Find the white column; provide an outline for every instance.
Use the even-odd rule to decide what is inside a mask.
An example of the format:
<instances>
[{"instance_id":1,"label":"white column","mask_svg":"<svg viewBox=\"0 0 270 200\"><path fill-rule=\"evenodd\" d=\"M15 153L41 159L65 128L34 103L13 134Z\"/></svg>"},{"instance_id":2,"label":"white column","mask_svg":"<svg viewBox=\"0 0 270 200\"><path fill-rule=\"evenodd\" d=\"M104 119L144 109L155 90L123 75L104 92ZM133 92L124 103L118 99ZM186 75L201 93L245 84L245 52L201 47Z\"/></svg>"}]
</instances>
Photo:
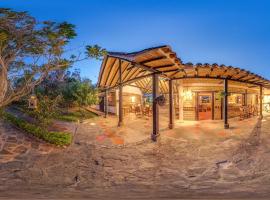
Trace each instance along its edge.
<instances>
[{"instance_id":1,"label":"white column","mask_svg":"<svg viewBox=\"0 0 270 200\"><path fill-rule=\"evenodd\" d=\"M183 115L184 117L183 112L183 103L184 103L182 95L183 93L183 81L181 80L179 80L178 88L179 94L178 92L179 105L178 103L179 107L179 120L183 121L181 120L183 120Z\"/></svg>"}]
</instances>

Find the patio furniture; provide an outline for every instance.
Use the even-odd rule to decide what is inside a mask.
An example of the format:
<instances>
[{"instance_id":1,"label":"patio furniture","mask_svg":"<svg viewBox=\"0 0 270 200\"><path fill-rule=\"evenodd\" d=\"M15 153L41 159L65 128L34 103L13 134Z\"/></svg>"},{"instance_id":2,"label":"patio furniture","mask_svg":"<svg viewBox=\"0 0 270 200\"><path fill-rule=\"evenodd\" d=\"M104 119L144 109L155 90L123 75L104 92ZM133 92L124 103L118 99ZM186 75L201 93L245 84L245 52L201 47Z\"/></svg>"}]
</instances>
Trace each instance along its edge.
<instances>
[{"instance_id":1,"label":"patio furniture","mask_svg":"<svg viewBox=\"0 0 270 200\"><path fill-rule=\"evenodd\" d=\"M175 107L175 115L178 116L179 116L179 107L177 107L179 106Z\"/></svg>"},{"instance_id":2,"label":"patio furniture","mask_svg":"<svg viewBox=\"0 0 270 200\"><path fill-rule=\"evenodd\" d=\"M252 105L248 105L247 107L248 111L248 117L250 117L254 115L254 107Z\"/></svg>"},{"instance_id":3,"label":"patio furniture","mask_svg":"<svg viewBox=\"0 0 270 200\"><path fill-rule=\"evenodd\" d=\"M240 116L239 114L240 120L242 120L248 118L248 110L247 106L240 106L239 110L240 108Z\"/></svg>"},{"instance_id":4,"label":"patio furniture","mask_svg":"<svg viewBox=\"0 0 270 200\"><path fill-rule=\"evenodd\" d=\"M142 111L141 106L135 106L135 115L138 116L142 116Z\"/></svg>"},{"instance_id":5,"label":"patio furniture","mask_svg":"<svg viewBox=\"0 0 270 200\"><path fill-rule=\"evenodd\" d=\"M129 113L130 108L127 106L123 106L122 110L123 108L123 114L124 116Z\"/></svg>"},{"instance_id":6,"label":"patio furniture","mask_svg":"<svg viewBox=\"0 0 270 200\"><path fill-rule=\"evenodd\" d=\"M135 113L135 105L130 105L130 111L131 113Z\"/></svg>"},{"instance_id":7,"label":"patio furniture","mask_svg":"<svg viewBox=\"0 0 270 200\"><path fill-rule=\"evenodd\" d=\"M266 103L264 106L264 110L269 113L270 113L270 103Z\"/></svg>"},{"instance_id":8,"label":"patio furniture","mask_svg":"<svg viewBox=\"0 0 270 200\"><path fill-rule=\"evenodd\" d=\"M253 116L257 116L258 114L258 107L257 106L253 106Z\"/></svg>"},{"instance_id":9,"label":"patio furniture","mask_svg":"<svg viewBox=\"0 0 270 200\"><path fill-rule=\"evenodd\" d=\"M147 106L143 108L143 115L150 117L152 113L152 110L150 106Z\"/></svg>"}]
</instances>

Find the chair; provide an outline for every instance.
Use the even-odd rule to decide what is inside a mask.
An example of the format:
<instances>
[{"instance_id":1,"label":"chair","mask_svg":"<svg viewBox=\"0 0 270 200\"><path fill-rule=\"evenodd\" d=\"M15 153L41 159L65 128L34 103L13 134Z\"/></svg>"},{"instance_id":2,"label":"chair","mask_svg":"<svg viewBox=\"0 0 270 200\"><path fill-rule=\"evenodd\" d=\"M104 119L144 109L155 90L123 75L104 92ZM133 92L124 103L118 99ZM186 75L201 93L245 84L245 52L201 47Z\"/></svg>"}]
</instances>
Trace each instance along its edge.
<instances>
[{"instance_id":1,"label":"chair","mask_svg":"<svg viewBox=\"0 0 270 200\"><path fill-rule=\"evenodd\" d=\"M130 111L131 113L135 113L135 105L130 105Z\"/></svg>"},{"instance_id":2,"label":"chair","mask_svg":"<svg viewBox=\"0 0 270 200\"><path fill-rule=\"evenodd\" d=\"M175 115L178 116L179 116L179 107L177 107L179 106L175 107Z\"/></svg>"},{"instance_id":3,"label":"chair","mask_svg":"<svg viewBox=\"0 0 270 200\"><path fill-rule=\"evenodd\" d=\"M150 117L151 115L151 113L152 111L150 106L145 106L147 107L144 107L143 111L143 115Z\"/></svg>"},{"instance_id":4,"label":"chair","mask_svg":"<svg viewBox=\"0 0 270 200\"><path fill-rule=\"evenodd\" d=\"M135 106L135 115L137 116L141 116L142 115L142 111L141 106Z\"/></svg>"},{"instance_id":5,"label":"chair","mask_svg":"<svg viewBox=\"0 0 270 200\"><path fill-rule=\"evenodd\" d=\"M258 114L258 107L257 106L253 106L253 116L257 116Z\"/></svg>"},{"instance_id":6,"label":"chair","mask_svg":"<svg viewBox=\"0 0 270 200\"><path fill-rule=\"evenodd\" d=\"M241 117L238 119L242 120L245 119L246 115L245 114L245 110L244 106L242 106L238 109L240 109L240 113L239 117Z\"/></svg>"}]
</instances>

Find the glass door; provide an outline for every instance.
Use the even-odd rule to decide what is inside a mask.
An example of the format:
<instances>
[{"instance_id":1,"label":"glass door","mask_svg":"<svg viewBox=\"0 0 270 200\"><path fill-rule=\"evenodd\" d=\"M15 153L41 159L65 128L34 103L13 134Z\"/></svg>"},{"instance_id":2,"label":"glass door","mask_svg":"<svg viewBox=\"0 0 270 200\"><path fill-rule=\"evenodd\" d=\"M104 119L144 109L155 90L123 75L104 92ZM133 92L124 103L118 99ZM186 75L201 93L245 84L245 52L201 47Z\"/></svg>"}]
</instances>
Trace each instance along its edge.
<instances>
[{"instance_id":1,"label":"glass door","mask_svg":"<svg viewBox=\"0 0 270 200\"><path fill-rule=\"evenodd\" d=\"M211 120L212 118L212 100L213 102L212 93L210 92L198 92L197 110L198 114L198 120Z\"/></svg>"}]
</instances>

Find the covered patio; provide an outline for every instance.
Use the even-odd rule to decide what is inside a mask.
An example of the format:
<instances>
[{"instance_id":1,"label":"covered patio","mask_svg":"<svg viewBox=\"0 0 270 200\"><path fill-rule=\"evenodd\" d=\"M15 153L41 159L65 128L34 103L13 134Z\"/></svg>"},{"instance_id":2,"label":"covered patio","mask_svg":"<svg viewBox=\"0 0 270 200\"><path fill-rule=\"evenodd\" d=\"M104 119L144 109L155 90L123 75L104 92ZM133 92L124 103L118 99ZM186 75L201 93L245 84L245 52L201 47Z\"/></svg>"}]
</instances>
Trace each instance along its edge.
<instances>
[{"instance_id":1,"label":"covered patio","mask_svg":"<svg viewBox=\"0 0 270 200\"><path fill-rule=\"evenodd\" d=\"M239 121L234 119L229 119L230 127L229 129L223 129L223 120L185 121L175 120L174 126L173 130L168 128L168 117L162 114L160 116L159 131L161 140L169 140L171 139L186 142L204 142L207 144L212 142L215 143L224 142L227 140L234 141L238 141L249 136L258 123L258 118L254 117ZM92 139L86 139L86 141L94 141L99 145L112 146L110 145L116 146L140 144L149 141L149 133L152 129L152 117L145 117L139 118L134 115L136 114L129 114L125 119L125 124L118 128L118 116L112 115L106 118L96 118L94 123L85 123L82 125L87 133L94 128L98 130L88 136L95 137ZM265 120L269 120L269 114L265 113Z\"/></svg>"},{"instance_id":2,"label":"covered patio","mask_svg":"<svg viewBox=\"0 0 270 200\"><path fill-rule=\"evenodd\" d=\"M262 77L248 71L230 66L211 64L199 64L194 65L190 63L183 64L169 46L161 46L130 53L109 52L103 61L100 71L98 85L102 92L100 110L104 111L104 116L108 118L108 113L114 112L117 117L110 117L110 120L117 120L118 127L129 127L132 121L141 122L139 121L146 118L147 126L143 130L151 133L152 140L156 141L161 130L172 129L180 124L192 125L193 128L204 125L215 127L214 129L230 129L227 131L238 130L237 126L229 126L236 120L228 120L236 117L240 120L252 120L258 117L263 119L263 94L265 89L270 87L270 82ZM140 89L141 93L135 92ZM139 122L137 126L141 126ZM208 129L203 126L206 131ZM244 125L241 129L245 129Z\"/></svg>"}]
</instances>

